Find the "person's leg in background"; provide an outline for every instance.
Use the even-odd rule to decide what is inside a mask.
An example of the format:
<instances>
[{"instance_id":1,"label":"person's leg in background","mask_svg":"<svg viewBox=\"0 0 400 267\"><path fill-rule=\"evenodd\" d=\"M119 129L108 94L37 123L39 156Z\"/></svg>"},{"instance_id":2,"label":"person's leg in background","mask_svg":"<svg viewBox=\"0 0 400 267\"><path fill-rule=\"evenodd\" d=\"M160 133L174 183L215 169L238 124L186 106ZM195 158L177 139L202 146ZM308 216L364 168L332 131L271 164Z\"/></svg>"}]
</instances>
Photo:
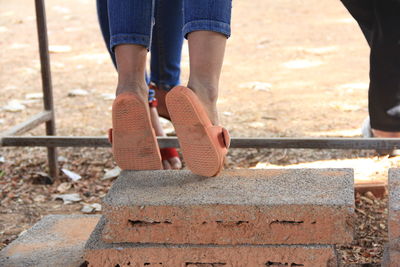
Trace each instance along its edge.
<instances>
[{"instance_id":1,"label":"person's leg in background","mask_svg":"<svg viewBox=\"0 0 400 267\"><path fill-rule=\"evenodd\" d=\"M374 0L341 0L343 4L356 21L361 29L369 45L371 45L373 31L375 23Z\"/></svg>"},{"instance_id":2,"label":"person's leg in background","mask_svg":"<svg viewBox=\"0 0 400 267\"><path fill-rule=\"evenodd\" d=\"M400 43L400 0L394 0L380 1L378 0L342 0L343 3L359 24L371 49L370 58L370 73L369 106L370 126L372 129L372 136L379 137L400 137Z\"/></svg>"},{"instance_id":3,"label":"person's leg in background","mask_svg":"<svg viewBox=\"0 0 400 267\"><path fill-rule=\"evenodd\" d=\"M152 80L158 84L159 79L156 77L162 77L165 85L170 84L174 86L179 83L180 69L180 57L183 38L181 36L182 22L179 24L179 18L183 18L182 9L177 9L177 3L182 2L179 0L175 0L165 8L161 10L156 7L156 12L160 17L156 19L156 24L164 24L170 28L167 29L172 35L161 35L157 32L161 27L153 26L153 37L155 37L157 43L164 44L162 49L154 45L154 38L151 47L152 58L151 65L152 73L157 70L157 74L151 74ZM108 5L107 0L97 0L97 11L100 25L103 37L115 67L117 67L115 55L110 48L110 33L108 11ZM182 165L175 148L165 148L161 150L164 169L180 169ZM153 127L157 136L166 136L159 121L156 102L153 95L149 95L150 113ZM160 58L156 56L156 60L153 60L153 56L158 54L160 50L167 55ZM168 13L172 13L176 18L172 19L168 19ZM168 86L162 86L163 89L168 89ZM167 60L170 62L161 62ZM158 3L163 1L157 0ZM161 37L162 41L158 41Z\"/></svg>"},{"instance_id":4,"label":"person's leg in background","mask_svg":"<svg viewBox=\"0 0 400 267\"><path fill-rule=\"evenodd\" d=\"M371 80L369 94L369 108L371 124L372 129L375 136L384 137L400 137L400 0L388 0L382 1L374 0L374 6L376 21L376 26L373 35L371 44L370 73Z\"/></svg>"}]
</instances>

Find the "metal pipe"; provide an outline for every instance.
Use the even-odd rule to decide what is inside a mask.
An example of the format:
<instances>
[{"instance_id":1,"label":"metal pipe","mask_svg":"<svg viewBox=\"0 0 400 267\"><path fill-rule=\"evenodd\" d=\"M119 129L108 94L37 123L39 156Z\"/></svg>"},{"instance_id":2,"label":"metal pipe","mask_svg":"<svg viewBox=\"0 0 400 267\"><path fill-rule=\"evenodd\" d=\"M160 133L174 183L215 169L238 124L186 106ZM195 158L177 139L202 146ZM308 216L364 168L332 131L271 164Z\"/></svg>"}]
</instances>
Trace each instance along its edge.
<instances>
[{"instance_id":1,"label":"metal pipe","mask_svg":"<svg viewBox=\"0 0 400 267\"><path fill-rule=\"evenodd\" d=\"M295 149L339 149L368 150L378 149L385 150L400 148L400 138L232 138L231 144L231 148L255 148L284 149L288 148ZM84 137L52 136L41 136L25 137L7 136L2 138L2 146L29 146L52 147L109 147L111 146L106 137L92 137L88 136ZM160 148L169 147L179 147L178 139L175 137L159 137L158 140Z\"/></svg>"},{"instance_id":2,"label":"metal pipe","mask_svg":"<svg viewBox=\"0 0 400 267\"><path fill-rule=\"evenodd\" d=\"M42 85L43 95L44 109L47 111L51 111L52 115L52 119L46 122L46 135L52 136L56 135L56 131L54 111L52 85L50 64L50 60L48 46L48 40L46 19L45 6L43 0L35 0L36 18L39 47L41 67L41 71ZM56 180L58 174L57 159L57 152L55 147L48 147L49 176Z\"/></svg>"}]
</instances>

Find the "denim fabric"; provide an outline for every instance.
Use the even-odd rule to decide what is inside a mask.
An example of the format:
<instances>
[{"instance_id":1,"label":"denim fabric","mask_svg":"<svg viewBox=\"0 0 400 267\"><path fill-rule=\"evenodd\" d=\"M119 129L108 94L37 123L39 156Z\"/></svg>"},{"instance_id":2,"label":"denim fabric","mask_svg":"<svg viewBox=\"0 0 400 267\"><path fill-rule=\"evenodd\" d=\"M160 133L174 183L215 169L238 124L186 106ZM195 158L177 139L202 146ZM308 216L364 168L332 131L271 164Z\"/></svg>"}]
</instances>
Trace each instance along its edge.
<instances>
[{"instance_id":1,"label":"denim fabric","mask_svg":"<svg viewBox=\"0 0 400 267\"><path fill-rule=\"evenodd\" d=\"M224 35L229 38L231 34L230 24L231 18L232 0L184 0L184 21L183 34L186 39L188 34L194 31L199 31L201 30L218 32Z\"/></svg>"},{"instance_id":2,"label":"denim fabric","mask_svg":"<svg viewBox=\"0 0 400 267\"><path fill-rule=\"evenodd\" d=\"M108 0L108 10L110 30L111 37L110 38L110 46L112 51L118 44L135 44L144 46L148 49L150 48L151 40L151 34L154 21L154 6L155 0Z\"/></svg>"},{"instance_id":3,"label":"denim fabric","mask_svg":"<svg viewBox=\"0 0 400 267\"><path fill-rule=\"evenodd\" d=\"M115 54L111 51L110 46L110 30L109 26L108 7L108 0L96 0L97 14L100 27L102 34L104 40L109 53L112 59L115 68L117 68Z\"/></svg>"},{"instance_id":4,"label":"denim fabric","mask_svg":"<svg viewBox=\"0 0 400 267\"><path fill-rule=\"evenodd\" d=\"M108 4L110 31L111 32L110 45L111 49L120 44L133 44L142 45L149 49L151 44L153 21L153 12L155 8L155 0L109 0ZM190 32L203 30L206 31L212 31L220 33L228 37L230 36L230 25L232 0L183 0L184 20L183 34L186 38ZM164 0L167 6L169 1Z\"/></svg>"},{"instance_id":5,"label":"denim fabric","mask_svg":"<svg viewBox=\"0 0 400 267\"><path fill-rule=\"evenodd\" d=\"M157 85L160 88L168 91L180 83L180 66L183 41L182 31L183 23L183 4L182 0L156 0L155 7L155 24L153 28L150 65L150 81Z\"/></svg>"},{"instance_id":6,"label":"denim fabric","mask_svg":"<svg viewBox=\"0 0 400 267\"><path fill-rule=\"evenodd\" d=\"M162 89L169 90L180 83L180 69L181 53L183 41L182 33L183 21L183 4L182 0L156 0L154 13L155 21L152 34L150 74L150 78L146 77L148 83L152 82ZM97 0L97 11L99 22L103 37L115 67L116 67L115 55L111 49L110 44L110 32L108 12L108 5L107 0Z\"/></svg>"}]
</instances>

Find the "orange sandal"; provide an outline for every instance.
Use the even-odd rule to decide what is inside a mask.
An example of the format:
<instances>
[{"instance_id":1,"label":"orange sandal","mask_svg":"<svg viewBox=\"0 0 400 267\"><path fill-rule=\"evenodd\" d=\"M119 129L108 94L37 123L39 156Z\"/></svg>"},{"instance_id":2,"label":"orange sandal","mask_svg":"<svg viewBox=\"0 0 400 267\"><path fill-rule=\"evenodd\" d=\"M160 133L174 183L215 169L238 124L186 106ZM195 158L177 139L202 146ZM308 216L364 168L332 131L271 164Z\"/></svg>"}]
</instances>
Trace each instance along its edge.
<instances>
[{"instance_id":1,"label":"orange sandal","mask_svg":"<svg viewBox=\"0 0 400 267\"><path fill-rule=\"evenodd\" d=\"M220 126L213 126L199 99L193 91L186 87L182 86L177 86L170 91L166 97L166 103L182 150L183 156L190 170L196 174L209 177L218 175L222 169L224 164L226 154L230 144L230 139L228 131L224 128Z\"/></svg>"},{"instance_id":2,"label":"orange sandal","mask_svg":"<svg viewBox=\"0 0 400 267\"><path fill-rule=\"evenodd\" d=\"M112 118L113 128L109 132L109 139L112 144L112 150L114 158L118 166L124 170L157 170L162 169L161 157L156 137L153 130L149 114L146 108L147 103L143 102L138 96L132 93L123 93L118 95L113 104L112 111Z\"/></svg>"},{"instance_id":3,"label":"orange sandal","mask_svg":"<svg viewBox=\"0 0 400 267\"><path fill-rule=\"evenodd\" d=\"M179 158L179 154L177 150L174 148L161 148L160 151L162 161L167 160L165 161L169 161L171 159L176 157ZM109 129L108 134L108 140L112 145L112 129Z\"/></svg>"}]
</instances>

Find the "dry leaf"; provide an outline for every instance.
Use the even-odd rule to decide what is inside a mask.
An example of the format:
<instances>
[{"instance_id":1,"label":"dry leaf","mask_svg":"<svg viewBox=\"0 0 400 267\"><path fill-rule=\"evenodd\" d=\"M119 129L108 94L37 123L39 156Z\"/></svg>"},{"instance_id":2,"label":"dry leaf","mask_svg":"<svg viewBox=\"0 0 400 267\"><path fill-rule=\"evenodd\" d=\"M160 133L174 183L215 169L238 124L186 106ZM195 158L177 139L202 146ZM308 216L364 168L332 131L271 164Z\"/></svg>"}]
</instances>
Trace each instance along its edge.
<instances>
[{"instance_id":1,"label":"dry leaf","mask_svg":"<svg viewBox=\"0 0 400 267\"><path fill-rule=\"evenodd\" d=\"M72 184L71 183L63 182L65 183L61 183L57 188L57 191L61 193L64 193L68 191L72 186Z\"/></svg>"}]
</instances>

